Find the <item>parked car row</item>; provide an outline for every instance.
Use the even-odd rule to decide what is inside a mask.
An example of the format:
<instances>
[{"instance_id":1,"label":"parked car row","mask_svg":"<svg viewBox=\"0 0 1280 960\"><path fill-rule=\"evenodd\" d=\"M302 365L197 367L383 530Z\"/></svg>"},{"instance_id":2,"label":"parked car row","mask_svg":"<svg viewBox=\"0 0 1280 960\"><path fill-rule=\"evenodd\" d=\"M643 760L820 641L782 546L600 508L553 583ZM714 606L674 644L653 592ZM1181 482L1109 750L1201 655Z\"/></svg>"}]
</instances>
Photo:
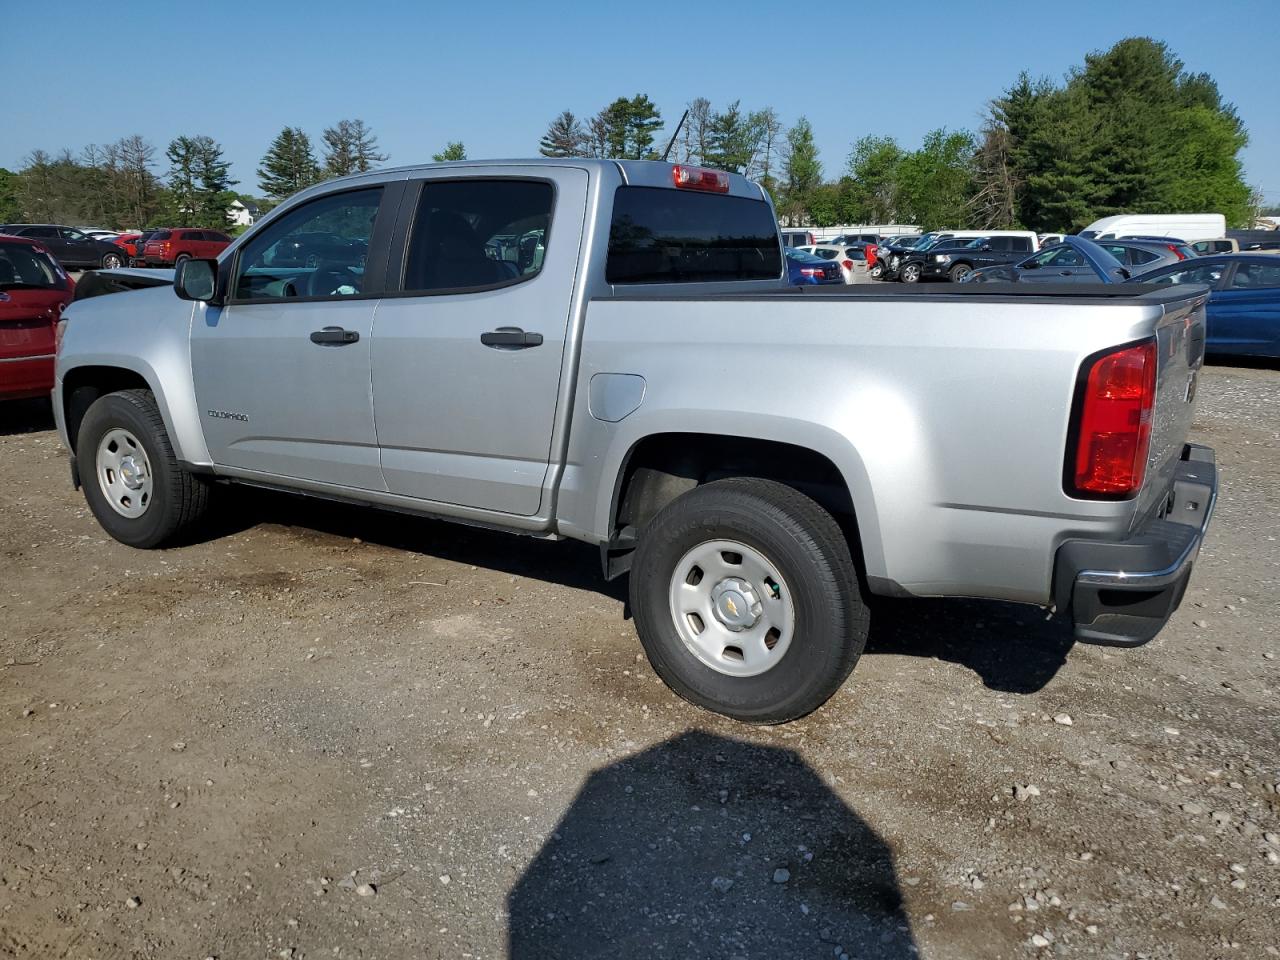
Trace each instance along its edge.
<instances>
[{"instance_id":1,"label":"parked car row","mask_svg":"<svg viewBox=\"0 0 1280 960\"><path fill-rule=\"evenodd\" d=\"M1139 241L1098 243L1079 236L1068 236L1062 242L1016 264L973 271L962 280L966 283L1039 283L1043 284L1114 283L1162 285L1181 284L1202 284L1208 288L1206 351L1210 354L1280 358L1280 258L1264 253L1234 253L1195 257L1183 252L1179 258L1163 256L1160 263L1136 273L1112 249L1118 246L1139 249ZM1147 240L1145 246L1160 246Z\"/></svg>"},{"instance_id":2,"label":"parked car row","mask_svg":"<svg viewBox=\"0 0 1280 960\"><path fill-rule=\"evenodd\" d=\"M66 269L116 268L127 264L120 248L111 242L93 238L76 228L53 224L1 224L0 234L21 237L36 242L51 255Z\"/></svg>"}]
</instances>

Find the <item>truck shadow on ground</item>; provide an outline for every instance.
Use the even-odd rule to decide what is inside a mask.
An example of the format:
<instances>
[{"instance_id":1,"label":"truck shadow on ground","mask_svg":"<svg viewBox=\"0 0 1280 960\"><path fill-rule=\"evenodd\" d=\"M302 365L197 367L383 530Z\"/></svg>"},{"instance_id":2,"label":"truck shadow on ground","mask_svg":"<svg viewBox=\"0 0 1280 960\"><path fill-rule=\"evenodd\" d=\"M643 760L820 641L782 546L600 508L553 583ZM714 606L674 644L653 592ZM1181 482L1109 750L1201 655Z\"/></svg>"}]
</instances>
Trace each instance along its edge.
<instances>
[{"instance_id":1,"label":"truck shadow on ground","mask_svg":"<svg viewBox=\"0 0 1280 960\"><path fill-rule=\"evenodd\" d=\"M282 494L230 489L227 494L237 500L235 509L219 511L226 520L205 535L210 537L264 523L346 538L360 538L363 542L598 593L624 604L623 616L629 617L626 576L607 582L602 575L599 550L575 541L553 542L445 522ZM978 600L906 600L875 598L867 655L892 654L939 659L973 670L989 688L1010 693L1034 693L1050 682L1064 663L1073 643L1070 626L1061 620L1046 621L1038 607Z\"/></svg>"},{"instance_id":2,"label":"truck shadow on ground","mask_svg":"<svg viewBox=\"0 0 1280 960\"><path fill-rule=\"evenodd\" d=\"M52 430L55 428L51 403L46 398L24 400L0 401L0 436L6 436Z\"/></svg>"},{"instance_id":3,"label":"truck shadow on ground","mask_svg":"<svg viewBox=\"0 0 1280 960\"><path fill-rule=\"evenodd\" d=\"M878 599L874 603L867 654L894 654L932 658L961 665L975 672L989 689L1025 695L1040 690L1050 682L1065 663L1074 642L1072 626L1062 618L1047 619L1042 609L1028 605L971 599Z\"/></svg>"},{"instance_id":4,"label":"truck shadow on ground","mask_svg":"<svg viewBox=\"0 0 1280 960\"><path fill-rule=\"evenodd\" d=\"M917 956L889 846L793 751L691 731L593 773L508 896L508 951L512 960L609 958L776 957L852 956L899 960Z\"/></svg>"}]
</instances>

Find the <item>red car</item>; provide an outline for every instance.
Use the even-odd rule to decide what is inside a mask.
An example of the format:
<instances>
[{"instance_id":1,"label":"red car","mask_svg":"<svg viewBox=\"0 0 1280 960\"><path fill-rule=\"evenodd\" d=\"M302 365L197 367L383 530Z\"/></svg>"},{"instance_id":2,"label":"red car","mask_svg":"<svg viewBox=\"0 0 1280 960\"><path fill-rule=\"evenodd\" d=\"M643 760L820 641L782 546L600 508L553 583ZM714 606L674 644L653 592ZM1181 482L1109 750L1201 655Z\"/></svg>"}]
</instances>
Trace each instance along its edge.
<instances>
[{"instance_id":1,"label":"red car","mask_svg":"<svg viewBox=\"0 0 1280 960\"><path fill-rule=\"evenodd\" d=\"M144 234L140 232L133 232L118 235L111 241L126 251L130 259L142 256L141 252L137 247L138 241Z\"/></svg>"},{"instance_id":2,"label":"red car","mask_svg":"<svg viewBox=\"0 0 1280 960\"><path fill-rule=\"evenodd\" d=\"M55 329L63 310L73 299L74 283L64 270L43 246L29 239L0 235L0 400L47 396L54 385Z\"/></svg>"},{"instance_id":3,"label":"red car","mask_svg":"<svg viewBox=\"0 0 1280 960\"><path fill-rule=\"evenodd\" d=\"M212 258L218 256L231 242L231 238L223 233L211 230L188 228L157 229L147 240L140 255L147 266L171 266L190 258Z\"/></svg>"}]
</instances>

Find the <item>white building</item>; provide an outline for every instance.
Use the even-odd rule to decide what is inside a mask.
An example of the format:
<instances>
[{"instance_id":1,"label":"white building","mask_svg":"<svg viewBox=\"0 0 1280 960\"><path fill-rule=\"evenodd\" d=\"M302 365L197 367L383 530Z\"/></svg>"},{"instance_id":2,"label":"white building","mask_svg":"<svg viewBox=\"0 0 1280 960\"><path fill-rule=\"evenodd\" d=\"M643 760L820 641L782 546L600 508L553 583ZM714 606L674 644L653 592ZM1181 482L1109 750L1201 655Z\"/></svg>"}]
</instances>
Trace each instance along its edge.
<instances>
[{"instance_id":1,"label":"white building","mask_svg":"<svg viewBox=\"0 0 1280 960\"><path fill-rule=\"evenodd\" d=\"M251 226L261 214L258 205L252 201L242 201L238 199L233 201L228 208L228 218L233 225L240 226Z\"/></svg>"}]
</instances>

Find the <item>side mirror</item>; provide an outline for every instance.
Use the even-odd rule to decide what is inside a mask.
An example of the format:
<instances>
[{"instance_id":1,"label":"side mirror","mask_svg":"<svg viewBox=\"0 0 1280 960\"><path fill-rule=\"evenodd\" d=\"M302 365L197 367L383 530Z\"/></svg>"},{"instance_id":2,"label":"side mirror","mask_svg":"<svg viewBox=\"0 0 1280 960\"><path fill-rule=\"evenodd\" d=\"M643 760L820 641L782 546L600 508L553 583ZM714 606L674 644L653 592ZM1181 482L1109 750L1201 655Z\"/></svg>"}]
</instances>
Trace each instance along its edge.
<instances>
[{"instance_id":1,"label":"side mirror","mask_svg":"<svg viewBox=\"0 0 1280 960\"><path fill-rule=\"evenodd\" d=\"M991 252L993 248L990 244L983 244L980 249L983 252Z\"/></svg>"},{"instance_id":2,"label":"side mirror","mask_svg":"<svg viewBox=\"0 0 1280 960\"><path fill-rule=\"evenodd\" d=\"M218 265L215 259L189 259L178 265L175 270L174 289L178 297L187 300L206 302L214 302L216 297Z\"/></svg>"}]
</instances>

